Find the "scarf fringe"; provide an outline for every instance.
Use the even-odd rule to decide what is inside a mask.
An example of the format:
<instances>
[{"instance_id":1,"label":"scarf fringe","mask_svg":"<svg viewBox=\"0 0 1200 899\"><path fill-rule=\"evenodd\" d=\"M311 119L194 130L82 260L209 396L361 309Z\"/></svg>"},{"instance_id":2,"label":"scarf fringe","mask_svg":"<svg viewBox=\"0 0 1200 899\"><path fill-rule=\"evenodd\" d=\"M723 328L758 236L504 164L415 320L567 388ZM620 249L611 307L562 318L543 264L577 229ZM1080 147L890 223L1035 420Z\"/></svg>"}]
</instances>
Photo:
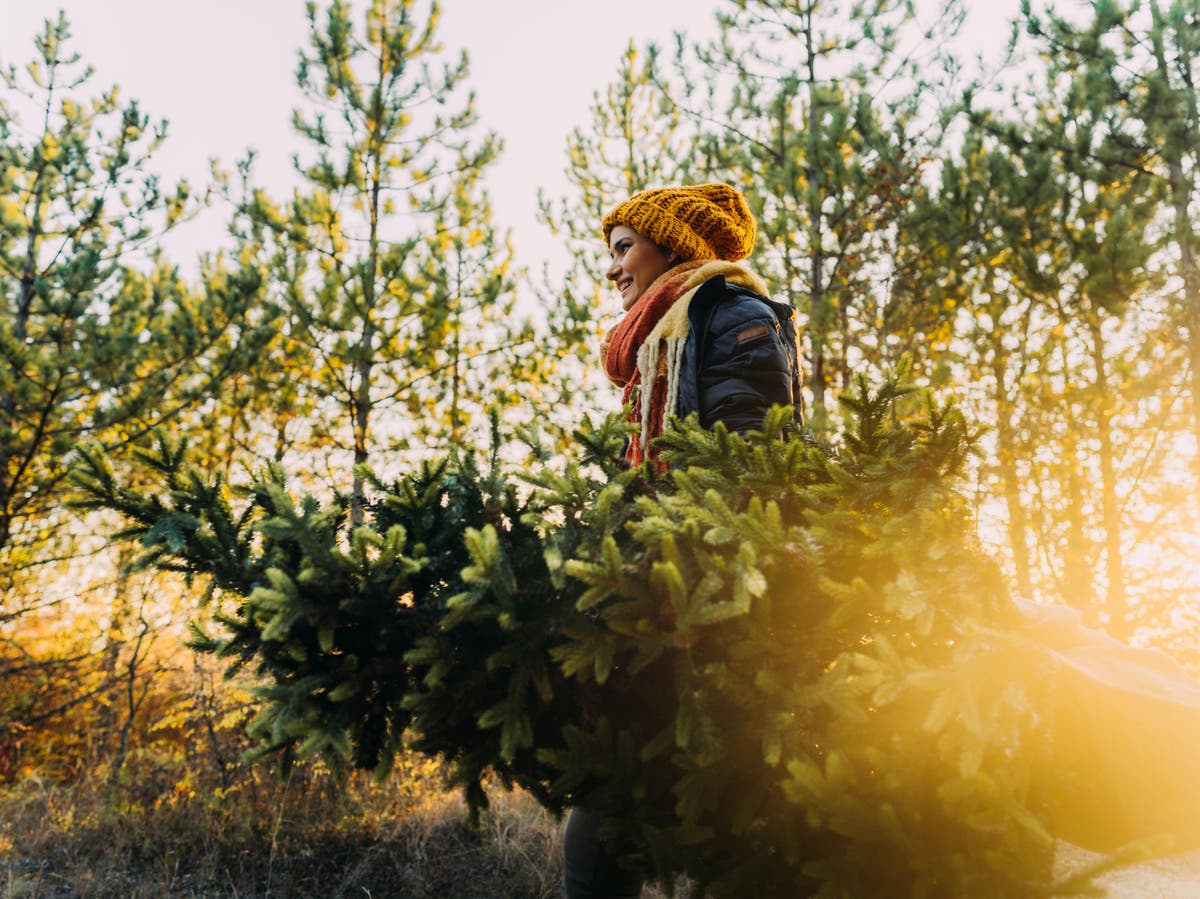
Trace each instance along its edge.
<instances>
[{"instance_id":1,"label":"scarf fringe","mask_svg":"<svg viewBox=\"0 0 1200 899\"><path fill-rule=\"evenodd\" d=\"M727 281L767 295L766 285L757 275L738 265L722 261L704 261L687 263L668 271L650 287L624 320L612 332L613 343L619 346L623 328L638 320L639 307L652 307L669 299L668 291L678 291L676 298L662 311L637 349L632 374L624 384L623 399L631 406L629 420L638 425L638 435L629 442L625 457L634 465L654 456L650 441L661 435L665 422L677 407L684 349L689 331L688 308L696 290L714 276L723 275ZM604 360L611 379L616 369L609 357Z\"/></svg>"}]
</instances>

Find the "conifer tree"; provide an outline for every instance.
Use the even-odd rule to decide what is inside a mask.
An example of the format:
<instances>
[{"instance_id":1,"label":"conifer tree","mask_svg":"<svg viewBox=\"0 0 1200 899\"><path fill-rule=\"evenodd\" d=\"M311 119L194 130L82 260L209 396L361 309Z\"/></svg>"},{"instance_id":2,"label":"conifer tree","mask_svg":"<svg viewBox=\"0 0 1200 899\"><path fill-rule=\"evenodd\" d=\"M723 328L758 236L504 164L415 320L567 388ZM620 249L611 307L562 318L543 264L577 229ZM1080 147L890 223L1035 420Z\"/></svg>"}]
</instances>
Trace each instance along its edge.
<instances>
[{"instance_id":1,"label":"conifer tree","mask_svg":"<svg viewBox=\"0 0 1200 899\"><path fill-rule=\"evenodd\" d=\"M1010 153L983 128L968 128L960 151L944 159L938 192L928 199L924 238L936 249L926 257L926 281L935 288L930 298L959 310L954 333L963 339L955 370L959 383L977 386L980 415L993 424L993 447L984 474L988 480L987 495L1003 498L1010 558L1019 594L1032 595L1036 561L1030 552L1030 501L1023 488L1029 481L1034 445L1032 400L1026 387L1033 373L1048 368L1056 325L1062 325L1052 312L1057 282L1052 273L1042 273L1042 260L1053 259L1059 272L1064 255L1061 235L1054 232L1053 223L1060 197L1055 187L1053 159L1035 154Z\"/></svg>"},{"instance_id":2,"label":"conifer tree","mask_svg":"<svg viewBox=\"0 0 1200 899\"><path fill-rule=\"evenodd\" d=\"M278 350L280 387L291 392L287 407L271 413L290 450L306 452L308 465L324 464L336 490L351 494L354 521L361 521L366 484L354 470L387 448L388 456L430 449L472 427L486 432L485 405L505 396L496 390L515 347L532 344L532 330L512 318L513 288L511 250L494 229L480 176L500 150L496 137L479 129L472 96L462 94L468 70L465 54L447 60L438 42L439 5L415 0L371 0L360 20L352 4L335 0L327 4L308 3L310 46L301 54L297 80L309 103L294 113L294 126L307 147L294 160L303 185L288 202L278 202L253 187L250 164L243 165L245 192L230 175L224 183L239 204L234 227L245 253L263 267L285 316Z\"/></svg>"},{"instance_id":3,"label":"conifer tree","mask_svg":"<svg viewBox=\"0 0 1200 899\"><path fill-rule=\"evenodd\" d=\"M1071 156L1085 168L1097 163L1137 169L1160 180L1167 197L1164 216L1172 271L1181 288L1171 293L1186 366L1186 381L1190 402L1192 444L1200 446L1200 262L1196 221L1197 180L1200 164L1200 8L1193 0L1165 3L1155 0L1142 4L1096 4L1086 20L1076 23L1048 9L1042 11L1026 0L1021 5L1027 31L1039 51L1045 53L1053 72L1072 81L1073 90L1095 109L1103 110L1104 142ZM1193 456L1194 492L1200 497L1200 448Z\"/></svg>"},{"instance_id":4,"label":"conifer tree","mask_svg":"<svg viewBox=\"0 0 1200 899\"><path fill-rule=\"evenodd\" d=\"M995 421L994 487L982 490L1004 494L1009 542L1019 591L1064 598L1120 633L1149 611L1136 612L1127 560L1139 518L1159 517L1163 504L1153 500L1154 440L1144 439L1165 425L1161 402L1141 399L1176 392L1148 351L1157 341L1164 183L1141 163L1135 164L1105 96L1055 63L992 101L968 94L970 121L962 151L946 160L927 239L946 241L943 289L957 296L960 309L962 383L987 386L983 418ZM1007 111L1017 107L1025 111L1019 119ZM1147 601L1162 588L1145 591Z\"/></svg>"},{"instance_id":5,"label":"conifer tree","mask_svg":"<svg viewBox=\"0 0 1200 899\"><path fill-rule=\"evenodd\" d=\"M1155 367L1149 366L1136 313L1148 307L1159 278L1149 262L1157 248L1149 234L1160 211L1158 192L1151 178L1110 169L1108 173L1093 172L1090 182L1101 186L1093 194L1086 181L1065 173L1057 188L1061 193L1054 231L1071 265L1064 271L1055 273L1057 317L1066 326L1058 355L1063 368L1048 367L1032 385L1034 399L1048 397L1051 382L1062 384L1061 395L1072 402L1064 430L1068 446L1074 443L1074 459L1063 453L1065 460L1095 472L1099 477L1082 477L1070 470L1067 477L1080 493L1068 508L1071 514L1080 517L1088 506L1097 509L1087 529L1096 535L1092 557L1103 556L1091 568L1099 573L1086 588L1098 596L1089 609L1112 633L1127 638L1137 619L1130 600L1126 558L1132 548L1133 499L1139 495L1137 474L1152 447L1139 437L1154 419L1138 409L1137 396L1162 389ZM1050 526L1060 517L1051 499ZM1052 421L1058 404L1046 401ZM1087 366L1066 362L1077 358L1087 359ZM1042 486L1043 504L1052 489Z\"/></svg>"},{"instance_id":6,"label":"conifer tree","mask_svg":"<svg viewBox=\"0 0 1200 899\"><path fill-rule=\"evenodd\" d=\"M157 240L186 214L193 203L187 183L165 186L152 171L153 155L167 134L165 122L153 123L136 102L122 100L118 88L95 92L91 71L71 49L69 24L61 13L35 38L36 57L21 70L11 65L0 72L7 95L0 103L0 413L0 546L7 575L23 569L60 530L63 491L71 445L84 438L116 451L219 394L223 383L242 368L262 343L261 321L253 313L260 283L253 272L204 270L202 286L190 283L156 249Z\"/></svg>"},{"instance_id":7,"label":"conifer tree","mask_svg":"<svg viewBox=\"0 0 1200 899\"><path fill-rule=\"evenodd\" d=\"M695 155L697 168L730 180L746 192L758 222L762 251L756 256L779 297L788 299L801 313L814 427L824 428L829 397L847 388L863 362L887 369L905 353L920 361L925 347L920 332L937 328L937 309L915 294L905 272L923 248L904 242L903 222L922 187L920 179L926 158L936 155L939 115L928 108L945 64L935 50L957 26L962 11L951 2L927 30L917 26L913 5L905 0L884 0L843 8L820 1L752 0L731 5L718 15L719 38L696 49L696 66L683 39L678 57L683 90L672 97L702 125L704 137Z\"/></svg>"}]
</instances>

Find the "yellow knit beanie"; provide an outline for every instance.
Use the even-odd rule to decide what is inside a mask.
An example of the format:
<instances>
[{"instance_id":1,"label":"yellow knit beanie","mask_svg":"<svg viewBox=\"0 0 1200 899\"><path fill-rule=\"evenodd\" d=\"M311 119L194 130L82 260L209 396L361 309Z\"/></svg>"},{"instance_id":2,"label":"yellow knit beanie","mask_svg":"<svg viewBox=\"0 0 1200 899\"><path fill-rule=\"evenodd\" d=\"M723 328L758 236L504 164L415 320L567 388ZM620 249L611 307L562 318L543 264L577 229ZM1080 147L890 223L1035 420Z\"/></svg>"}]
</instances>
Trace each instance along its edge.
<instances>
[{"instance_id":1,"label":"yellow knit beanie","mask_svg":"<svg viewBox=\"0 0 1200 899\"><path fill-rule=\"evenodd\" d=\"M677 253L685 260L714 259L737 261L748 256L753 247L756 230L754 219L743 196L726 183L705 184L655 189L640 192L619 205L603 218L603 231L606 244L614 227L624 225Z\"/></svg>"}]
</instances>

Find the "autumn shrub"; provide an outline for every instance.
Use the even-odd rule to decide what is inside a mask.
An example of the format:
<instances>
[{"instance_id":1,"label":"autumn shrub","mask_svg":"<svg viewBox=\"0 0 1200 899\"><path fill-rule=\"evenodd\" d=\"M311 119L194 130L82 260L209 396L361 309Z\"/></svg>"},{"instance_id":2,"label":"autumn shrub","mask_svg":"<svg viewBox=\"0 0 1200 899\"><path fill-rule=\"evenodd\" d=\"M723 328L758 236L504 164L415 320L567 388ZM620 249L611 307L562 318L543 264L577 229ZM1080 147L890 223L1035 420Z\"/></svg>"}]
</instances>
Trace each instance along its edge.
<instances>
[{"instance_id":1,"label":"autumn shrub","mask_svg":"<svg viewBox=\"0 0 1200 899\"><path fill-rule=\"evenodd\" d=\"M169 632L160 632L135 650L127 640L109 645L96 640L91 630L61 622L50 636L31 632L30 622L20 622L0 645L0 665L6 688L0 700L0 784L32 771L44 779L65 784L87 774L119 779L128 763L139 765L138 782L168 790L184 770L218 778L220 770L232 766L251 745L244 732L246 720L255 707L246 679L223 681L212 661L196 656Z\"/></svg>"}]
</instances>

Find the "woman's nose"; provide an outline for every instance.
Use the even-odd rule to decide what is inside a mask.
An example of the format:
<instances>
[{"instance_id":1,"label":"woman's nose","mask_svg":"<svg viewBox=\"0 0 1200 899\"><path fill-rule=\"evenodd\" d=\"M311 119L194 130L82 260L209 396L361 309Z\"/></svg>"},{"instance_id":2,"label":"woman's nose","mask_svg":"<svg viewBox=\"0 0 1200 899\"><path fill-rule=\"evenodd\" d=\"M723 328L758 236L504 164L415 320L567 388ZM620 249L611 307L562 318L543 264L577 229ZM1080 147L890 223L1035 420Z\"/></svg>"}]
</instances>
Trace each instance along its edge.
<instances>
[{"instance_id":1,"label":"woman's nose","mask_svg":"<svg viewBox=\"0 0 1200 899\"><path fill-rule=\"evenodd\" d=\"M608 280L615 281L618 274L619 267L616 261L614 260L605 273L605 276Z\"/></svg>"}]
</instances>

